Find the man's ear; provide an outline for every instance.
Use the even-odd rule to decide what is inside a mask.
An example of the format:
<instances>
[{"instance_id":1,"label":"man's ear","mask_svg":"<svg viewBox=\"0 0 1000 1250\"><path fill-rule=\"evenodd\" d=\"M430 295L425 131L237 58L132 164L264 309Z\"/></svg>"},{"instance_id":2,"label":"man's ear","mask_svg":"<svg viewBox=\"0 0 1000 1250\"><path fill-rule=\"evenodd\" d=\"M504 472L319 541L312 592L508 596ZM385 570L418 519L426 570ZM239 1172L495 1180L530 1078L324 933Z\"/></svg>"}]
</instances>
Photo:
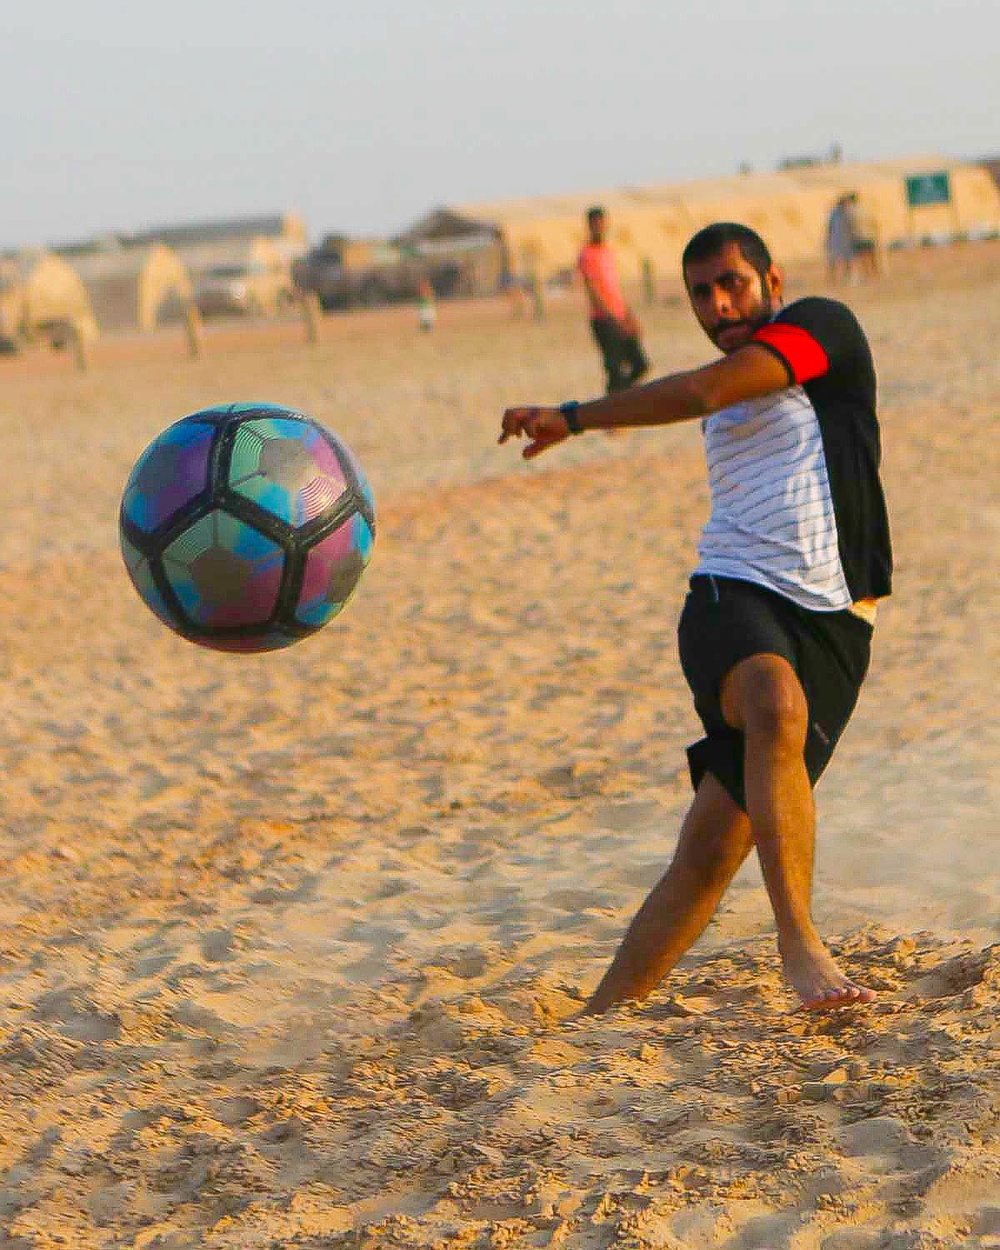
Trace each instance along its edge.
<instances>
[{"instance_id":1,"label":"man's ear","mask_svg":"<svg viewBox=\"0 0 1000 1250\"><path fill-rule=\"evenodd\" d=\"M765 284L772 303L776 305L780 302L783 294L784 276L782 271L776 264L772 264L767 272L765 276Z\"/></svg>"}]
</instances>

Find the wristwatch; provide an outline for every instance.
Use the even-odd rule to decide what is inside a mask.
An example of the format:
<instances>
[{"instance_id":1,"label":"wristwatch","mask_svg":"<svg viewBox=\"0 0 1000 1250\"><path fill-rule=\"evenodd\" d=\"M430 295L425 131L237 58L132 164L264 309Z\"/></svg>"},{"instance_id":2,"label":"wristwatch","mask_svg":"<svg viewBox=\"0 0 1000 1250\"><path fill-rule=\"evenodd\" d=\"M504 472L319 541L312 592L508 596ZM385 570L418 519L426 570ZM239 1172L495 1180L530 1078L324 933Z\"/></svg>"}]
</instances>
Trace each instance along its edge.
<instances>
[{"instance_id":1,"label":"wristwatch","mask_svg":"<svg viewBox=\"0 0 1000 1250\"><path fill-rule=\"evenodd\" d=\"M564 418L571 434L578 435L583 433L583 428L580 423L577 413L580 405L578 401L572 400L564 403L559 406L559 411Z\"/></svg>"}]
</instances>

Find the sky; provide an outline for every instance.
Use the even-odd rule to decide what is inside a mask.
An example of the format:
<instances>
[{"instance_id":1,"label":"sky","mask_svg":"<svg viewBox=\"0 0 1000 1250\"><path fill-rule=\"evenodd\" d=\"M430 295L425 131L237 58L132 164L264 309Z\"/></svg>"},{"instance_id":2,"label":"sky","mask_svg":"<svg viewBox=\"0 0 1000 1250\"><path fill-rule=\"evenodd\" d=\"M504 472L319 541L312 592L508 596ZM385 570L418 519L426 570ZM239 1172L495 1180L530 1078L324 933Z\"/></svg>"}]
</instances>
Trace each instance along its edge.
<instances>
[{"instance_id":1,"label":"sky","mask_svg":"<svg viewBox=\"0 0 1000 1250\"><path fill-rule=\"evenodd\" d=\"M5 129L0 247L57 244L108 232L290 209L301 213L313 238L335 231L358 235L394 234L440 205L733 174L742 162L769 171L784 157L826 153L838 142L848 160L936 153L955 159L1000 154L1000 7L992 0L707 0L698 7L669 0L498 0L316 0L177 0L157 5L144 0L53 0L33 5L8 1L0 13L0 103Z\"/></svg>"}]
</instances>

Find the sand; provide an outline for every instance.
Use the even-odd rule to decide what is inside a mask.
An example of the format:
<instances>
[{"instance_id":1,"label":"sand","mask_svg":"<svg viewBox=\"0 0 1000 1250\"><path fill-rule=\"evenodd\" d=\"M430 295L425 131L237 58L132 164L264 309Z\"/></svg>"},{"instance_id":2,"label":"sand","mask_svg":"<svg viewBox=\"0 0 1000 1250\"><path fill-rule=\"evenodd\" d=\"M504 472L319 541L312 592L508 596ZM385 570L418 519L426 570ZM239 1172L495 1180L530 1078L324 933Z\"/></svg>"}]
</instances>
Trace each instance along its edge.
<instances>
[{"instance_id":1,"label":"sand","mask_svg":"<svg viewBox=\"0 0 1000 1250\"><path fill-rule=\"evenodd\" d=\"M676 658L675 624L707 499L697 427L577 439L529 466L494 442L503 405L594 394L600 374L577 295L553 302L544 323L512 321L502 306L442 307L434 334L418 334L415 310L327 318L313 347L296 326L211 330L204 360L185 360L180 336L99 345L87 376L59 356L0 362L2 673L0 837L7 867L0 909L0 1245L21 1248L527 1247L920 1250L1000 1246L1000 891L996 694L1000 243L897 256L884 282L843 291L869 331L880 373L888 493L897 555L896 594L880 615L871 675L854 720L820 788L815 917L848 970L880 992L873 1007L807 1018L781 979L760 871L748 861L707 933L646 1005L574 1020L634 911L669 859L689 792L682 748L699 733ZM374 559L349 609L315 639L267 657L220 656L175 639L136 599L116 551L118 493L137 454L164 425L201 405L264 398L304 407L343 435L364 462L380 507ZM708 348L682 306L666 302L644 314L657 371L703 362ZM790 294L824 289L822 275L796 274Z\"/></svg>"}]
</instances>

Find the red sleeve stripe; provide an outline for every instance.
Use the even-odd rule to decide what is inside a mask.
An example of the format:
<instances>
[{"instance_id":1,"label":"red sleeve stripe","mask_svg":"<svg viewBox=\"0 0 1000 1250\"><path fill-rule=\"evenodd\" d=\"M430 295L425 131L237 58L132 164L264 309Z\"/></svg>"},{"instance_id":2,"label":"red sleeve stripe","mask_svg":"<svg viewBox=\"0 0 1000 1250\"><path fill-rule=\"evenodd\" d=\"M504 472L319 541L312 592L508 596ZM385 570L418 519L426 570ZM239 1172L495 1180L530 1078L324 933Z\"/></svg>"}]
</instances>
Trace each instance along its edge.
<instances>
[{"instance_id":1,"label":"red sleeve stripe","mask_svg":"<svg viewBox=\"0 0 1000 1250\"><path fill-rule=\"evenodd\" d=\"M780 322L770 322L755 333L753 340L772 349L786 363L795 382L801 384L821 376L829 370L829 363L826 353L818 341L805 330L797 326Z\"/></svg>"}]
</instances>

